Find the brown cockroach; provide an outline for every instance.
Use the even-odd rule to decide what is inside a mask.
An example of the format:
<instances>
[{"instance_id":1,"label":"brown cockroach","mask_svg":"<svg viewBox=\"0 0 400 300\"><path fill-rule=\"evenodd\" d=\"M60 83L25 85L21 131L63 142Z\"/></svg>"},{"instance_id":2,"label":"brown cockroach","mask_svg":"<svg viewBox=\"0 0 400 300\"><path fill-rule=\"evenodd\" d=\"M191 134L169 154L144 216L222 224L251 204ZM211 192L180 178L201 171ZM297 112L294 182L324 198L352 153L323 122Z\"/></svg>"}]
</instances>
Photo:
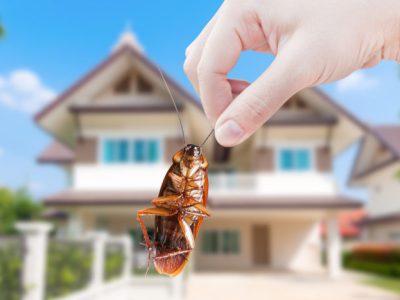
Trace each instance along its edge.
<instances>
[{"instance_id":1,"label":"brown cockroach","mask_svg":"<svg viewBox=\"0 0 400 300\"><path fill-rule=\"evenodd\" d=\"M204 217L210 216L206 207L208 195L208 162L206 158L202 153L202 147L212 134L213 129L200 146L192 144L186 144L182 123L177 107L161 70L159 70L162 78L167 88L177 112L182 131L182 135L185 146L174 154L172 160L172 164L164 178L158 197L151 201L154 207L143 209L138 211L137 216L145 240L145 244L149 254L147 271L149 268L150 259L153 258L155 269L161 274L172 276L176 276L183 270L194 247L197 236ZM155 215L154 240L155 241L151 242L142 217L151 215Z\"/></svg>"}]
</instances>

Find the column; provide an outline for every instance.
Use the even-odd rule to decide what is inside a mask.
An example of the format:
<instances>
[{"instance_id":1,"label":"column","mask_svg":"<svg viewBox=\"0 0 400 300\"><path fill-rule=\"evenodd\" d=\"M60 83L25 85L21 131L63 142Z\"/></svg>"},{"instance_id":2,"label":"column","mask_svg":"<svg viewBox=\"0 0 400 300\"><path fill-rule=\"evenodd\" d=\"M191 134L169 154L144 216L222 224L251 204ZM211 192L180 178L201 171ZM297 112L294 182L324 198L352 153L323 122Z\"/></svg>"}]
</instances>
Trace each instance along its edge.
<instances>
[{"instance_id":1,"label":"column","mask_svg":"<svg viewBox=\"0 0 400 300\"><path fill-rule=\"evenodd\" d=\"M45 297L45 284L46 264L47 254L48 234L52 227L50 224L39 222L34 222L28 223L17 223L16 228L22 233L24 240L24 252L22 276L23 285L26 289L22 300L43 300Z\"/></svg>"},{"instance_id":2,"label":"column","mask_svg":"<svg viewBox=\"0 0 400 300\"><path fill-rule=\"evenodd\" d=\"M89 234L89 236L93 241L93 260L92 269L91 288L98 288L102 286L104 282L105 256L105 249L106 245L107 233L103 232L94 232Z\"/></svg>"},{"instance_id":3,"label":"column","mask_svg":"<svg viewBox=\"0 0 400 300\"><path fill-rule=\"evenodd\" d=\"M131 276L132 269L133 265L133 251L134 251L132 239L129 235L128 235L121 237L121 241L123 245L124 251L125 260L124 261L124 267L122 276L125 278L130 278Z\"/></svg>"},{"instance_id":4,"label":"column","mask_svg":"<svg viewBox=\"0 0 400 300\"><path fill-rule=\"evenodd\" d=\"M342 251L340 230L338 221L338 217L336 213L332 213L328 215L327 222L327 261L328 273L330 278L336 278L340 276L342 270L342 266L341 251Z\"/></svg>"}]
</instances>

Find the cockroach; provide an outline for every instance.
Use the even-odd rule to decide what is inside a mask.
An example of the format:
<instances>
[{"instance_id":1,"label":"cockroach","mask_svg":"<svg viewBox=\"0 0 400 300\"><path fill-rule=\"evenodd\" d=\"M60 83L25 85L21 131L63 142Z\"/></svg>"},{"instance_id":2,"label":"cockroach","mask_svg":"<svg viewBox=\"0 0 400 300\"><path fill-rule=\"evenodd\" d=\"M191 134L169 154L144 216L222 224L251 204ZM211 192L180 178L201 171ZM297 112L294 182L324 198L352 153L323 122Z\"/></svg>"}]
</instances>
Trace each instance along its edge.
<instances>
[{"instance_id":1,"label":"cockroach","mask_svg":"<svg viewBox=\"0 0 400 300\"><path fill-rule=\"evenodd\" d=\"M144 238L146 247L149 253L147 268L149 270L150 261L153 257L155 269L158 273L173 276L180 274L184 268L194 247L203 219L210 216L206 207L208 196L208 162L201 148L212 134L213 129L201 145L186 144L182 121L174 99L161 70L159 69L160 74L166 86L177 113L181 128L184 147L173 155L172 164L165 176L157 198L151 201L153 207L139 210L137 216ZM151 215L155 216L154 241L151 242L142 217Z\"/></svg>"}]
</instances>

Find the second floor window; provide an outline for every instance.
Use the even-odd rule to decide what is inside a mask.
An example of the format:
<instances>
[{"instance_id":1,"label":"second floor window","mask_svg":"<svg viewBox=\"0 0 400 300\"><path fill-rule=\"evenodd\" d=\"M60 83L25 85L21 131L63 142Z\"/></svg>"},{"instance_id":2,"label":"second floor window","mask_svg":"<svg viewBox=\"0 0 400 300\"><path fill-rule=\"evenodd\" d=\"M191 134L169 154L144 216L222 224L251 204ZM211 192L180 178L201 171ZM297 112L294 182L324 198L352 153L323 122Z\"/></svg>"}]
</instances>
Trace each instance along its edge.
<instances>
[{"instance_id":1,"label":"second floor window","mask_svg":"<svg viewBox=\"0 0 400 300\"><path fill-rule=\"evenodd\" d=\"M127 163L131 162L136 163L154 163L159 161L161 157L160 141L157 139L153 139L139 138L137 139L105 139L103 142L103 155L102 160L106 163Z\"/></svg>"},{"instance_id":2,"label":"second floor window","mask_svg":"<svg viewBox=\"0 0 400 300\"><path fill-rule=\"evenodd\" d=\"M284 148L279 150L279 169L283 171L306 171L312 169L311 158L311 150L304 148L298 148L294 149L290 148Z\"/></svg>"}]
</instances>

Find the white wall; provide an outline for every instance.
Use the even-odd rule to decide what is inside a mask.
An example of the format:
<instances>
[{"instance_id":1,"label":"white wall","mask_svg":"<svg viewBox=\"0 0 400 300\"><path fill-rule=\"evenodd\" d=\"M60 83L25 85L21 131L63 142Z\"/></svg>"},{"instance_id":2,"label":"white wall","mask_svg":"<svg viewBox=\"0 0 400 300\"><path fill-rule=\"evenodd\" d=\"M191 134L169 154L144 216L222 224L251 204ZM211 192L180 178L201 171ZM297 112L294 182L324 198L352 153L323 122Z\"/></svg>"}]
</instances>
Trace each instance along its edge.
<instances>
[{"instance_id":1,"label":"white wall","mask_svg":"<svg viewBox=\"0 0 400 300\"><path fill-rule=\"evenodd\" d=\"M366 230L367 236L368 239L376 242L391 243L399 243L400 245L400 221L395 222L387 223L373 225L369 226Z\"/></svg>"},{"instance_id":2,"label":"white wall","mask_svg":"<svg viewBox=\"0 0 400 300\"><path fill-rule=\"evenodd\" d=\"M296 221L278 222L272 224L272 266L275 268L309 272L316 271L321 269L321 247L319 231L319 222L311 220L309 221Z\"/></svg>"},{"instance_id":3,"label":"white wall","mask_svg":"<svg viewBox=\"0 0 400 300\"><path fill-rule=\"evenodd\" d=\"M368 188L369 186L370 198L367 207L368 212L370 216L377 216L387 214L392 214L400 211L400 179L395 176L396 172L400 171L400 164L395 164L369 177L367 182Z\"/></svg>"},{"instance_id":4,"label":"white wall","mask_svg":"<svg viewBox=\"0 0 400 300\"><path fill-rule=\"evenodd\" d=\"M202 228L202 231L209 229L234 229L239 230L241 239L240 247L241 251L238 255L214 254L203 254L201 251L201 234L197 242L194 259L194 268L200 270L235 270L239 269L244 270L258 267L253 265L252 239L252 229L253 225L268 225L270 229L271 257L271 263L270 267L274 269L281 269L305 272L313 272L321 269L320 259L321 247L319 232L319 220L291 220L283 221L263 219L250 221L242 219L209 219Z\"/></svg>"}]
</instances>

